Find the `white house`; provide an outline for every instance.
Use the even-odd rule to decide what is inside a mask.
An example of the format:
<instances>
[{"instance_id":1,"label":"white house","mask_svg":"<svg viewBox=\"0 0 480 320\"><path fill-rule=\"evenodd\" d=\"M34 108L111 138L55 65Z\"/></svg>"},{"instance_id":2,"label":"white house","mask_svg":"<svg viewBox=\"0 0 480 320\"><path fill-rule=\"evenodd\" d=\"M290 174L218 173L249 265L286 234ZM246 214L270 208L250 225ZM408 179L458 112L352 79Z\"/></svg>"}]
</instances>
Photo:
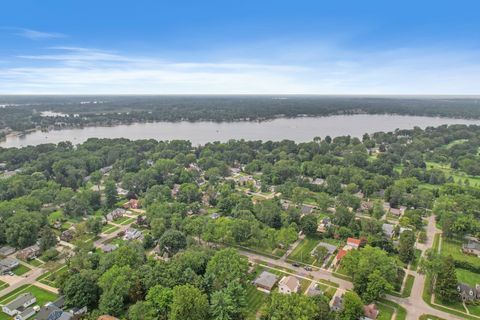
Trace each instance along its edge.
<instances>
[{"instance_id":1,"label":"white house","mask_svg":"<svg viewBox=\"0 0 480 320\"><path fill-rule=\"evenodd\" d=\"M12 317L18 314L19 312L20 314L19 309L24 309L28 307L36 302L36 298L33 294L29 293L23 293L6 305L2 306L2 311Z\"/></svg>"},{"instance_id":2,"label":"white house","mask_svg":"<svg viewBox=\"0 0 480 320\"><path fill-rule=\"evenodd\" d=\"M280 281L278 286L279 288L279 292L285 294L297 293L298 292L300 288L300 284L299 280L295 277L291 276L284 276Z\"/></svg>"}]
</instances>

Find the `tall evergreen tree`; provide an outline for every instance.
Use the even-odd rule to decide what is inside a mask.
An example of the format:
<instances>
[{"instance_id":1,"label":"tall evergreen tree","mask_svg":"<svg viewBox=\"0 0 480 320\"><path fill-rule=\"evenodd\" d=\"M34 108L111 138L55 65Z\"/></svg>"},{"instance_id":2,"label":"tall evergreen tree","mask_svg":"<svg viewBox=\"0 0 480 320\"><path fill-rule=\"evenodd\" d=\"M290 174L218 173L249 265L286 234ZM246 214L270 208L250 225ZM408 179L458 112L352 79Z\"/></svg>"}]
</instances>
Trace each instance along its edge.
<instances>
[{"instance_id":1,"label":"tall evergreen tree","mask_svg":"<svg viewBox=\"0 0 480 320\"><path fill-rule=\"evenodd\" d=\"M442 301L446 302L450 302L457 301L459 297L457 290L457 282L458 284L453 257L449 256L443 260L442 265L439 271L437 276L437 280L435 286L435 293L438 298Z\"/></svg>"}]
</instances>

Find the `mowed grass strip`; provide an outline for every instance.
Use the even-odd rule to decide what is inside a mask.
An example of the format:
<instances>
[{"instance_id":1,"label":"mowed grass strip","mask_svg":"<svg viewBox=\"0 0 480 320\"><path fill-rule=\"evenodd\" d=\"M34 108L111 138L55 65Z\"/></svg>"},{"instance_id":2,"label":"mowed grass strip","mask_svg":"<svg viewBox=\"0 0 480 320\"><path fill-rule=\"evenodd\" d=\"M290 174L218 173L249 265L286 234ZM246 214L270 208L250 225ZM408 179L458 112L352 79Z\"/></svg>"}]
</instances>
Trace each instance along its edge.
<instances>
[{"instance_id":1,"label":"mowed grass strip","mask_svg":"<svg viewBox=\"0 0 480 320\"><path fill-rule=\"evenodd\" d=\"M256 319L256 315L257 313L260 309L265 301L267 294L260 291L256 289L257 288L253 285L248 285L246 290L247 318L248 319Z\"/></svg>"}]
</instances>

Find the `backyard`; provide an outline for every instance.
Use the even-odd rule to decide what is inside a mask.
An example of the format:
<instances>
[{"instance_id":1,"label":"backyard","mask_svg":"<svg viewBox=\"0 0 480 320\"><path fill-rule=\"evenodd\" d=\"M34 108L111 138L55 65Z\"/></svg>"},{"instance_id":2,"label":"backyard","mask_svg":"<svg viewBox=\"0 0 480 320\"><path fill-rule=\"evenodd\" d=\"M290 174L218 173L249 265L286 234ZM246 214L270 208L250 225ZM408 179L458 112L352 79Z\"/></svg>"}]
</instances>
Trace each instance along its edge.
<instances>
[{"instance_id":1,"label":"backyard","mask_svg":"<svg viewBox=\"0 0 480 320\"><path fill-rule=\"evenodd\" d=\"M51 302L55 301L59 296L54 293L50 292L36 286L32 285L25 285L18 288L12 292L0 298L0 304L3 305L8 303L12 301L19 295L23 293L30 292L35 296L37 300L35 304L40 306L44 306L47 302ZM0 313L0 320L8 320L12 318L4 313Z\"/></svg>"}]
</instances>

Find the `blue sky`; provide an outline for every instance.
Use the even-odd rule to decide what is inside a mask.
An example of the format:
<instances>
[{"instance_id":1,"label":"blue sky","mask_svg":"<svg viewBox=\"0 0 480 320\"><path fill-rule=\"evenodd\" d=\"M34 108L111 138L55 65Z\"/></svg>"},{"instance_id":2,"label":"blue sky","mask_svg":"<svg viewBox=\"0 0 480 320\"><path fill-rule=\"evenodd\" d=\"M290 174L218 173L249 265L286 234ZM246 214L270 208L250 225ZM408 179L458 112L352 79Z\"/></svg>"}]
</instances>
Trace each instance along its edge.
<instances>
[{"instance_id":1,"label":"blue sky","mask_svg":"<svg viewBox=\"0 0 480 320\"><path fill-rule=\"evenodd\" d=\"M291 93L326 94L480 94L480 1L367 1L271 1L267 0L219 1L116 1L106 0L32 1L3 1L0 8L0 93L70 93L75 94L124 93L171 94L206 93L284 94Z\"/></svg>"}]
</instances>

